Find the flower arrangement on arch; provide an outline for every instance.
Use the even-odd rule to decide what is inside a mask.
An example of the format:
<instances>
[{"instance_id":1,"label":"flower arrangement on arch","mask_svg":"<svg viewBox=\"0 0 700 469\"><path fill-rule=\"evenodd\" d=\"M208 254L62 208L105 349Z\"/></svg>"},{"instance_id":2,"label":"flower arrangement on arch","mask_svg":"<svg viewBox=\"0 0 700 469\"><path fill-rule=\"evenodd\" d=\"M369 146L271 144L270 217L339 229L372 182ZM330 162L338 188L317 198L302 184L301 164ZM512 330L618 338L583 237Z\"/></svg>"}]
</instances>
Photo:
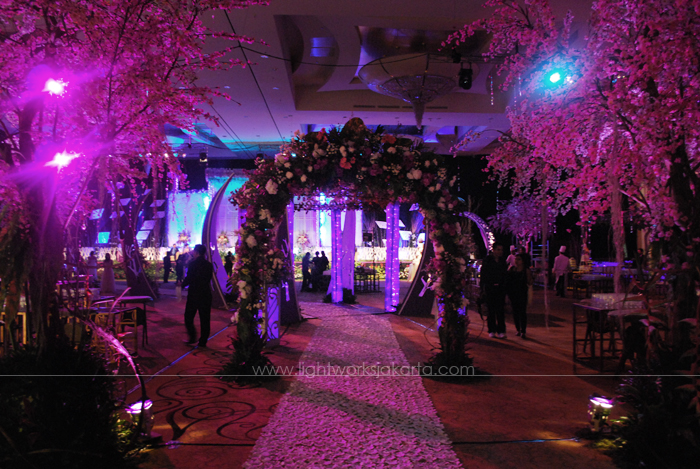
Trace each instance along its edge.
<instances>
[{"instance_id":1,"label":"flower arrangement on arch","mask_svg":"<svg viewBox=\"0 0 700 469\"><path fill-rule=\"evenodd\" d=\"M226 232L222 231L218 236L217 241L218 245L221 246L228 246L230 242L230 241Z\"/></svg>"},{"instance_id":2,"label":"flower arrangement on arch","mask_svg":"<svg viewBox=\"0 0 700 469\"><path fill-rule=\"evenodd\" d=\"M468 289L466 267L469 254L461 233L460 214L466 211L465 203L456 196L454 189L456 176L449 176L444 157L415 146L412 140L383 134L381 127L372 132L358 118L350 120L344 127L304 134L296 132L291 142L284 145L274 159L256 161L257 169L250 174L247 182L231 196L230 201L245 210L245 220L240 229L234 272L231 281L238 285L241 296L237 340L234 344L234 361L248 363L259 358L251 356L252 350L260 350L264 341L257 329L261 322L267 286L284 280L288 263L284 261L284 253L275 247L275 229L290 202L297 196L297 207L313 209L318 203L315 197L323 193L331 206L346 208L384 208L390 203L404 202L418 205L430 229L430 239L437 255L428 268L431 278L431 286L442 305L445 332L441 335L441 348L448 361L463 363L466 316L460 313L464 311L464 299Z\"/></svg>"}]
</instances>

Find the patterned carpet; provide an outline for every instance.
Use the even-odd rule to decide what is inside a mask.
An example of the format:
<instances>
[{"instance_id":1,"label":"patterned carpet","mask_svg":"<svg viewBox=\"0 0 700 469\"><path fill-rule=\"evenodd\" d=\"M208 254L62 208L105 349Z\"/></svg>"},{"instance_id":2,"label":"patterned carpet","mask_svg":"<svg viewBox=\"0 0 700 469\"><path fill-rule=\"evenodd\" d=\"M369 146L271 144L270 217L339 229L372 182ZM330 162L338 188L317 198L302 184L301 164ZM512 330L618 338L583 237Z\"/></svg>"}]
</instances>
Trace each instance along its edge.
<instances>
[{"instance_id":1,"label":"patterned carpet","mask_svg":"<svg viewBox=\"0 0 700 469\"><path fill-rule=\"evenodd\" d=\"M322 320L300 361L301 373L280 402L256 443L245 468L298 467L383 467L448 468L461 466L420 378L409 371L407 361L397 342L387 317L370 313L368 309L357 309L317 303L302 303L304 315L316 317Z\"/></svg>"}]
</instances>

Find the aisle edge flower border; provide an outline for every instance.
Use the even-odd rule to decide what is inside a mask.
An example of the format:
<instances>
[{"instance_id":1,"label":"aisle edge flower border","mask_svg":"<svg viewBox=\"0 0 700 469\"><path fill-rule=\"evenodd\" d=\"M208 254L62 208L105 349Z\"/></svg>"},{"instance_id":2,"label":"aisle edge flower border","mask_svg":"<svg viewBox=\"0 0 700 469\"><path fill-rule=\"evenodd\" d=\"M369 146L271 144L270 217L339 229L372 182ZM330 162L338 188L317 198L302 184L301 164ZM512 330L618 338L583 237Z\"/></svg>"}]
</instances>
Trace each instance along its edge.
<instances>
[{"instance_id":1,"label":"aisle edge flower border","mask_svg":"<svg viewBox=\"0 0 700 469\"><path fill-rule=\"evenodd\" d=\"M260 355L266 336L260 333L267 285L277 284L286 278L290 266L275 242L275 230L289 203L296 197L302 197L301 208L313 209L317 204L313 197L323 194L337 207L384 209L388 203L398 202L417 203L429 226L435 254L427 269L430 276L430 286L441 305L442 328L440 334L440 351L436 357L443 363L464 363L467 316L459 313L466 311L468 249L461 234L460 215L467 208L454 192L455 176L448 179L444 156L424 151L414 145L412 140L382 134L381 127L374 132L367 129L360 119L353 118L344 127L303 134L296 132L292 141L282 146L280 151L273 160L258 159L248 181L230 197L230 201L245 211L245 220L240 228L234 270L230 283L237 286L240 293L237 335L233 340L234 350L231 366L247 368L268 361Z\"/></svg>"}]
</instances>

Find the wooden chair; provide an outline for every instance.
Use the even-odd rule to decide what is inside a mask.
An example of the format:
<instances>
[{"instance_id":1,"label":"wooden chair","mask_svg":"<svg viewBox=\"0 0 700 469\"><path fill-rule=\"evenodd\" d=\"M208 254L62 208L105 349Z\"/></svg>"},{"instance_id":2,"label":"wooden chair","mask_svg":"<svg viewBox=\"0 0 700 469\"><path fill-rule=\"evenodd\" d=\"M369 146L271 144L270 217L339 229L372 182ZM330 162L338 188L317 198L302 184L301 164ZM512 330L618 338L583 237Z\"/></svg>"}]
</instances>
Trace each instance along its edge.
<instances>
[{"instance_id":1,"label":"wooden chair","mask_svg":"<svg viewBox=\"0 0 700 469\"><path fill-rule=\"evenodd\" d=\"M13 330L13 335L16 330L16 338L18 343L27 344L28 336L26 312L22 311L18 311L16 314L16 321L15 326L10 326ZM0 343L4 343L5 339L5 328L6 316L4 311L0 313Z\"/></svg>"},{"instance_id":2,"label":"wooden chair","mask_svg":"<svg viewBox=\"0 0 700 469\"><path fill-rule=\"evenodd\" d=\"M606 333L608 336L608 351L612 351L612 355L616 355L616 340L615 336L616 330L616 326L615 322L608 318L606 313L598 311L587 310L587 327L584 339L583 352L586 353L586 347L589 340L591 348L591 356L595 358L596 350L596 340L604 341Z\"/></svg>"},{"instance_id":3,"label":"wooden chair","mask_svg":"<svg viewBox=\"0 0 700 469\"><path fill-rule=\"evenodd\" d=\"M138 326L143 324L144 321L140 318L138 313L139 309L138 307L132 307L134 308L125 309L120 312L118 318L118 323L117 330L123 333L125 327L133 327L134 347L134 356L138 355Z\"/></svg>"},{"instance_id":4,"label":"wooden chair","mask_svg":"<svg viewBox=\"0 0 700 469\"><path fill-rule=\"evenodd\" d=\"M107 340L94 331L92 331L91 340L91 345L99 355L101 355L110 366L118 366L120 356L118 352L114 350L113 346L107 342ZM114 336L114 330L113 315L109 313L97 313L90 316L95 325Z\"/></svg>"}]
</instances>

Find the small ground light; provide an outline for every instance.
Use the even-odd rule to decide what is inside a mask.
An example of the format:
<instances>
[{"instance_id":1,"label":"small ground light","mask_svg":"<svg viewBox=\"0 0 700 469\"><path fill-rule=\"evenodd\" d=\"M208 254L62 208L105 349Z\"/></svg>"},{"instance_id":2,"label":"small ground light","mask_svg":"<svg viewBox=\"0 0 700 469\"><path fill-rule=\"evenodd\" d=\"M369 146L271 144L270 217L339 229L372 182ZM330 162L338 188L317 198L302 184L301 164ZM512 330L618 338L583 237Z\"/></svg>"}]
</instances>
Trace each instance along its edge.
<instances>
[{"instance_id":1,"label":"small ground light","mask_svg":"<svg viewBox=\"0 0 700 469\"><path fill-rule=\"evenodd\" d=\"M609 399L603 396L599 396L594 394L594 395L589 396L588 412L590 421L594 431L597 432L606 424L611 412L611 410L614 405L614 399Z\"/></svg>"},{"instance_id":2,"label":"small ground light","mask_svg":"<svg viewBox=\"0 0 700 469\"><path fill-rule=\"evenodd\" d=\"M65 91L65 89L69 82L66 82L61 79L56 80L51 78L45 82L45 86L42 92L47 92L52 95L62 95Z\"/></svg>"},{"instance_id":3,"label":"small ground light","mask_svg":"<svg viewBox=\"0 0 700 469\"><path fill-rule=\"evenodd\" d=\"M143 422L141 430L141 437L149 439L151 438L151 431L154 425L155 418L151 410L153 404L151 400L147 400L143 401L138 401L126 408L126 411L131 417L133 425L138 425L141 414L143 411Z\"/></svg>"}]
</instances>

